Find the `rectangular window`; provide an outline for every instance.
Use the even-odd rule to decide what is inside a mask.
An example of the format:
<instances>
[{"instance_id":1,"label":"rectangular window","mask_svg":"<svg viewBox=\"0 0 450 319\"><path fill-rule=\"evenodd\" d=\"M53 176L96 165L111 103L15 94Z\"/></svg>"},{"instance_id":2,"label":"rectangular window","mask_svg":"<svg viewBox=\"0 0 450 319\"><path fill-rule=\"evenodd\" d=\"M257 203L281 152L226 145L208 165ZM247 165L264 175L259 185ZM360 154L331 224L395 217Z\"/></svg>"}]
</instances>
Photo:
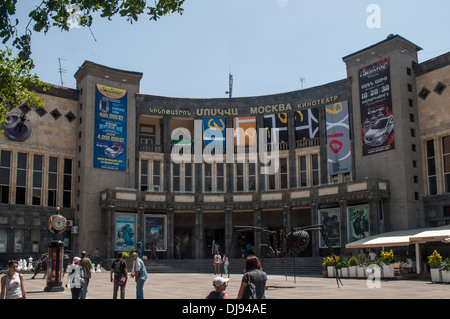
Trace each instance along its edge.
<instances>
[{"instance_id":1,"label":"rectangular window","mask_svg":"<svg viewBox=\"0 0 450 319\"><path fill-rule=\"evenodd\" d=\"M249 167L248 172L249 176L248 181L248 190L251 191L256 191L256 163L249 163L248 166Z\"/></svg>"},{"instance_id":2,"label":"rectangular window","mask_svg":"<svg viewBox=\"0 0 450 319\"><path fill-rule=\"evenodd\" d=\"M5 228L0 228L0 253L6 253L7 249L7 242L8 244L7 237L7 229Z\"/></svg>"},{"instance_id":3,"label":"rectangular window","mask_svg":"<svg viewBox=\"0 0 450 319\"><path fill-rule=\"evenodd\" d=\"M319 156L316 154L315 154L311 156L312 162L312 186L317 186L320 184L319 169Z\"/></svg>"},{"instance_id":4,"label":"rectangular window","mask_svg":"<svg viewBox=\"0 0 450 319\"><path fill-rule=\"evenodd\" d=\"M193 189L192 184L193 179L192 164L190 163L186 163L184 164L185 168L185 189L183 189L187 192L192 192Z\"/></svg>"},{"instance_id":5,"label":"rectangular window","mask_svg":"<svg viewBox=\"0 0 450 319\"><path fill-rule=\"evenodd\" d=\"M212 165L208 163L205 163L204 166L204 191L207 192L211 192L212 190Z\"/></svg>"},{"instance_id":6,"label":"rectangular window","mask_svg":"<svg viewBox=\"0 0 450 319\"><path fill-rule=\"evenodd\" d=\"M299 168L299 187L306 187L308 186L307 173L307 157L305 156L300 156L298 162Z\"/></svg>"},{"instance_id":7,"label":"rectangular window","mask_svg":"<svg viewBox=\"0 0 450 319\"><path fill-rule=\"evenodd\" d=\"M161 161L153 161L153 190L156 191L160 191L162 187L161 186Z\"/></svg>"},{"instance_id":8,"label":"rectangular window","mask_svg":"<svg viewBox=\"0 0 450 319\"><path fill-rule=\"evenodd\" d=\"M176 163L173 163L172 170L172 183L173 191L176 192L180 191L181 190L180 185L181 180L180 175L180 164Z\"/></svg>"},{"instance_id":9,"label":"rectangular window","mask_svg":"<svg viewBox=\"0 0 450 319\"><path fill-rule=\"evenodd\" d=\"M72 163L72 159L69 159L65 158L64 160L64 164L63 189L63 207L66 208L71 208L72 206Z\"/></svg>"},{"instance_id":10,"label":"rectangular window","mask_svg":"<svg viewBox=\"0 0 450 319\"><path fill-rule=\"evenodd\" d=\"M450 135L442 138L443 152L443 162L444 182L444 187L445 193L450 193Z\"/></svg>"},{"instance_id":11,"label":"rectangular window","mask_svg":"<svg viewBox=\"0 0 450 319\"><path fill-rule=\"evenodd\" d=\"M236 163L236 191L244 191L244 163Z\"/></svg>"},{"instance_id":12,"label":"rectangular window","mask_svg":"<svg viewBox=\"0 0 450 319\"><path fill-rule=\"evenodd\" d=\"M428 187L429 195L436 195L437 193L437 187L436 168L435 155L434 140L428 140L427 142L426 140L427 156L427 171Z\"/></svg>"},{"instance_id":13,"label":"rectangular window","mask_svg":"<svg viewBox=\"0 0 450 319\"><path fill-rule=\"evenodd\" d=\"M283 189L287 189L288 187L288 169L287 158L281 158L280 161L280 175L281 173L280 180L281 183L280 188Z\"/></svg>"},{"instance_id":14,"label":"rectangular window","mask_svg":"<svg viewBox=\"0 0 450 319\"><path fill-rule=\"evenodd\" d=\"M11 151L1 150L0 155L0 203L4 203L8 204L9 202L10 177L11 165Z\"/></svg>"},{"instance_id":15,"label":"rectangular window","mask_svg":"<svg viewBox=\"0 0 450 319\"><path fill-rule=\"evenodd\" d=\"M32 205L41 205L42 180L43 155L34 155L33 158L33 172L32 193Z\"/></svg>"},{"instance_id":16,"label":"rectangular window","mask_svg":"<svg viewBox=\"0 0 450 319\"><path fill-rule=\"evenodd\" d=\"M145 191L148 190L148 160L141 160L141 165L140 184L140 189L141 191Z\"/></svg>"},{"instance_id":17,"label":"rectangular window","mask_svg":"<svg viewBox=\"0 0 450 319\"><path fill-rule=\"evenodd\" d=\"M28 158L26 153L18 153L17 161L16 184L16 204L18 204L25 205L26 201L26 191L27 169L27 158Z\"/></svg>"},{"instance_id":18,"label":"rectangular window","mask_svg":"<svg viewBox=\"0 0 450 319\"><path fill-rule=\"evenodd\" d=\"M224 172L224 164L222 163L216 163L216 170L217 184L216 191L219 192L223 192L224 190L225 179Z\"/></svg>"},{"instance_id":19,"label":"rectangular window","mask_svg":"<svg viewBox=\"0 0 450 319\"><path fill-rule=\"evenodd\" d=\"M48 206L51 207L56 207L57 205L57 200L58 178L58 159L59 158L50 156L49 159L48 181Z\"/></svg>"}]
</instances>

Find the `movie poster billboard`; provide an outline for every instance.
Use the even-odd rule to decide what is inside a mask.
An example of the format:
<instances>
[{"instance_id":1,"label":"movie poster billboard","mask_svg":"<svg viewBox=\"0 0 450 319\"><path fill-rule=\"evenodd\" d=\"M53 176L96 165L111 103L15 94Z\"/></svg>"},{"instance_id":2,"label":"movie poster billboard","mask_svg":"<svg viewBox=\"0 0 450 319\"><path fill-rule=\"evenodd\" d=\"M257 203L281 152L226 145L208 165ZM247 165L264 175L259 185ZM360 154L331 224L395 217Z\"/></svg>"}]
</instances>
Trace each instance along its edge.
<instances>
[{"instance_id":1,"label":"movie poster billboard","mask_svg":"<svg viewBox=\"0 0 450 319\"><path fill-rule=\"evenodd\" d=\"M115 218L115 251L125 251L135 247L136 241L136 214L122 213L116 213Z\"/></svg>"},{"instance_id":2,"label":"movie poster billboard","mask_svg":"<svg viewBox=\"0 0 450 319\"><path fill-rule=\"evenodd\" d=\"M324 228L327 233L328 238L332 247L341 247L340 240L340 209L333 209L331 210L319 210L319 224L325 225ZM319 248L329 248L323 237L320 233Z\"/></svg>"},{"instance_id":3,"label":"movie poster billboard","mask_svg":"<svg viewBox=\"0 0 450 319\"><path fill-rule=\"evenodd\" d=\"M329 174L334 175L342 173L351 173L351 155L350 138L349 123L348 102L344 101L328 105L325 106L326 116L327 148L329 169Z\"/></svg>"},{"instance_id":4,"label":"movie poster billboard","mask_svg":"<svg viewBox=\"0 0 450 319\"><path fill-rule=\"evenodd\" d=\"M156 214L145 215L145 235L144 233L145 238L144 243L145 243L144 248L147 251L151 250L154 242L157 251L167 251L167 224L166 215Z\"/></svg>"},{"instance_id":5,"label":"movie poster billboard","mask_svg":"<svg viewBox=\"0 0 450 319\"><path fill-rule=\"evenodd\" d=\"M348 215L349 243L369 236L369 208L367 204L362 206L348 207Z\"/></svg>"},{"instance_id":6,"label":"movie poster billboard","mask_svg":"<svg viewBox=\"0 0 450 319\"><path fill-rule=\"evenodd\" d=\"M359 83L359 90L361 102L361 125L363 154L364 156L386 151L391 150L395 148L394 137L394 124L392 104L389 57L363 68L358 71Z\"/></svg>"},{"instance_id":7,"label":"movie poster billboard","mask_svg":"<svg viewBox=\"0 0 450 319\"><path fill-rule=\"evenodd\" d=\"M127 91L122 89L113 88L96 83L95 106L94 157L94 167L111 170L126 171L126 153L127 131Z\"/></svg>"}]
</instances>

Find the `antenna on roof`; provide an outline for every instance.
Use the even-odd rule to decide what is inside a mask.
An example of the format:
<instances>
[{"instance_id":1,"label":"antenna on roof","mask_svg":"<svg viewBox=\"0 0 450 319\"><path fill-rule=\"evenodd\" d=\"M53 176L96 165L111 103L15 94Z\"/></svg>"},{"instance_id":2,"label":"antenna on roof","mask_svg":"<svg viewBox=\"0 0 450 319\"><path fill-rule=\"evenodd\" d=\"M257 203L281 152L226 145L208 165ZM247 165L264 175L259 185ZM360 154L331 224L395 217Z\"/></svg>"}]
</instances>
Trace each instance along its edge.
<instances>
[{"instance_id":1,"label":"antenna on roof","mask_svg":"<svg viewBox=\"0 0 450 319\"><path fill-rule=\"evenodd\" d=\"M303 91L303 84L306 78L301 76L299 77L301 84L301 88Z\"/></svg>"},{"instance_id":2,"label":"antenna on roof","mask_svg":"<svg viewBox=\"0 0 450 319\"><path fill-rule=\"evenodd\" d=\"M64 85L62 75L62 73L66 73L68 71L64 69L62 69L61 64L61 60L65 60L61 58L58 58L59 62L59 70L60 76L61 86L63 86Z\"/></svg>"},{"instance_id":3,"label":"antenna on roof","mask_svg":"<svg viewBox=\"0 0 450 319\"><path fill-rule=\"evenodd\" d=\"M233 77L231 73L229 75L229 91L225 91L225 94L228 94L230 99L232 97L233 81Z\"/></svg>"}]
</instances>

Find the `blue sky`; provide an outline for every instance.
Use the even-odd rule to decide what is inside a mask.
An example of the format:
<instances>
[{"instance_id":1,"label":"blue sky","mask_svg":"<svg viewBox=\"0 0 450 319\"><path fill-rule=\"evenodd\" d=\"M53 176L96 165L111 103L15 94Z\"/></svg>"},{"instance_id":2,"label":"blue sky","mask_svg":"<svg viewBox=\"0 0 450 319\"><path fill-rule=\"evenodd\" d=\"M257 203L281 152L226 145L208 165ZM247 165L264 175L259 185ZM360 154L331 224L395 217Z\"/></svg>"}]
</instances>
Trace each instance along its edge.
<instances>
[{"instance_id":1,"label":"blue sky","mask_svg":"<svg viewBox=\"0 0 450 319\"><path fill-rule=\"evenodd\" d=\"M73 76L85 60L124 70L143 72L140 93L176 97L203 98L223 98L228 87L228 75L231 70L234 78L233 97L265 95L299 90L302 85L300 78L304 78L302 87L307 88L346 78L346 72L342 57L383 40L390 34L398 34L423 48L419 53L419 63L450 51L449 20L450 0L431 0L427 1L409 0L382 1L378 0L344 0L340 1L324 0L309 1L299 0L186 0L183 15L166 16L155 22L142 15L137 23L130 24L118 16L111 20L96 19L91 28L73 28L68 33L54 29L46 34L34 32L32 40L33 59L36 66L34 71L43 81L60 85L59 63L57 58L62 58L63 85L75 89L76 82ZM380 7L380 28L369 28L366 21L372 13L366 10L371 3ZM40 1L28 0L19 4L18 16L22 18L22 28L28 21L25 15Z\"/></svg>"}]
</instances>

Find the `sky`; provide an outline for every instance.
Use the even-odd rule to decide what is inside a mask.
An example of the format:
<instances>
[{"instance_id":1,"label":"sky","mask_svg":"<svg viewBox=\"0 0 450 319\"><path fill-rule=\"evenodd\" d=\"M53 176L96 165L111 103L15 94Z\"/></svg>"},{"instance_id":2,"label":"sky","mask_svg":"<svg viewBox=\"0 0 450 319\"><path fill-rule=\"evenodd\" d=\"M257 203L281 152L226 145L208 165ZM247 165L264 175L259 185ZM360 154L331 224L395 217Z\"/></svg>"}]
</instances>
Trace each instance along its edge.
<instances>
[{"instance_id":1,"label":"sky","mask_svg":"<svg viewBox=\"0 0 450 319\"><path fill-rule=\"evenodd\" d=\"M139 93L162 96L194 98L227 98L229 72L233 75L233 97L242 97L275 94L310 88L346 78L346 69L342 57L358 51L383 40L390 34L398 34L424 49L418 53L419 63L450 51L450 1L446 0L341 0L185 0L183 15L175 14L163 17L155 22L143 15L132 25L123 18L115 17L111 21L96 17L91 28L71 28L69 32L52 29L46 34L34 32L32 38L32 58L35 64L34 72L45 82L76 89L74 74L86 60L114 68L143 73ZM23 0L18 3L17 14L20 20L19 31L28 23L27 15L41 0ZM370 4L375 4L380 11L371 10ZM59 61L64 72L60 73Z\"/></svg>"}]
</instances>

